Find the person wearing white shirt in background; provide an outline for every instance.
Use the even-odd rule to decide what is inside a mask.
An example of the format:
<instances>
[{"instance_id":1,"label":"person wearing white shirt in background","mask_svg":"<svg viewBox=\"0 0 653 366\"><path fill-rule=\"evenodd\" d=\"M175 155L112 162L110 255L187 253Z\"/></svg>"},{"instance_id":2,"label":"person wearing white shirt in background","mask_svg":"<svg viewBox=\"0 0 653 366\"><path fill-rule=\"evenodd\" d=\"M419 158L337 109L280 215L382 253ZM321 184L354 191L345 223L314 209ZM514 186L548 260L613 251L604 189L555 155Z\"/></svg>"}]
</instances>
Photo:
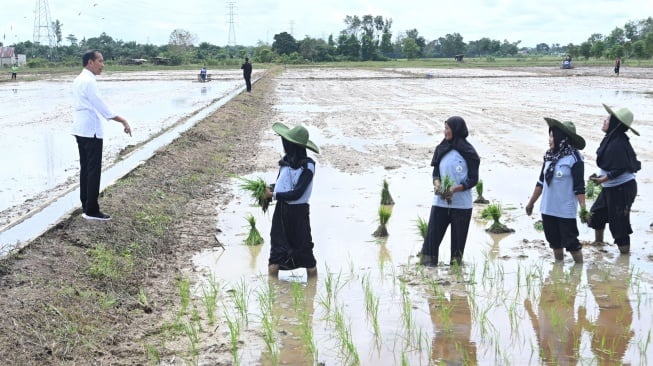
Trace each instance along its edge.
<instances>
[{"instance_id":1,"label":"person wearing white shirt in background","mask_svg":"<svg viewBox=\"0 0 653 366\"><path fill-rule=\"evenodd\" d=\"M104 60L100 51L92 50L84 53L82 58L83 70L75 79L72 86L74 99L73 125L72 132L76 139L80 158L80 197L84 219L106 221L111 219L110 215L101 212L98 201L100 186L103 141L103 125L101 117L107 120L114 120L122 124L125 133L131 135L131 128L126 119L112 112L102 99L97 87L96 76L102 73L104 66Z\"/></svg>"}]
</instances>

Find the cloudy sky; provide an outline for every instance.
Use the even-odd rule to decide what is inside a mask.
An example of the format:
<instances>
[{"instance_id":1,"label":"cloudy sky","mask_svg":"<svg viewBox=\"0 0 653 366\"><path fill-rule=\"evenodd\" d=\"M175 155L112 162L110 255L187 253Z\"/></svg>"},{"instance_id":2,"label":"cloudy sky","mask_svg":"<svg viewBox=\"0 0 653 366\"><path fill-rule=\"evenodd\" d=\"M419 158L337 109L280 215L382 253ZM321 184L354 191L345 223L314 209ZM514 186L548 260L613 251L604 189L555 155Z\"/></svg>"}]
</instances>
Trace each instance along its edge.
<instances>
[{"instance_id":1,"label":"cloudy sky","mask_svg":"<svg viewBox=\"0 0 653 366\"><path fill-rule=\"evenodd\" d=\"M34 42L34 35L37 5L48 3L50 21L59 20L62 24L63 44L69 44L64 38L72 33L79 39L96 37L104 32L116 40L131 41L161 45L167 43L172 30L183 29L196 36L198 42L207 42L221 46L228 44L230 35L230 9L233 9L233 35L238 45L256 45L259 41L272 43L274 34L286 31L299 40L307 36L326 39L331 33L335 37L345 28L344 19L347 15L377 15L392 19L393 36L414 28L428 41L456 32L462 35L465 43L485 37L496 40L521 41L520 46L533 47L539 43L580 44L596 33L607 35L616 27L622 28L627 21L637 21L653 16L653 0L457 0L452 1L342 0L154 0L5 0L0 15L0 40L6 45L29 40Z\"/></svg>"}]
</instances>

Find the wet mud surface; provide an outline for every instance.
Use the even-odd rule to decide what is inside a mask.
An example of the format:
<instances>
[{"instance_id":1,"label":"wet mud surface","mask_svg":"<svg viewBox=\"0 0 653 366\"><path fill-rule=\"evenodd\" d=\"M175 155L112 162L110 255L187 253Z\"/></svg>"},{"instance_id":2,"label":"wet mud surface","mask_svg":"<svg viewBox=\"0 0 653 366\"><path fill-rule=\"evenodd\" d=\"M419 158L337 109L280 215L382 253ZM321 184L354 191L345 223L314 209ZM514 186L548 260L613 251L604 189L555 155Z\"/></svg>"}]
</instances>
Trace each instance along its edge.
<instances>
[{"instance_id":1,"label":"wet mud surface","mask_svg":"<svg viewBox=\"0 0 653 366\"><path fill-rule=\"evenodd\" d=\"M253 95L242 95L135 172L132 178L140 185L118 184L105 193L104 201L122 217L105 226L91 226L74 216L36 242L6 267L2 278L3 308L12 309L3 323L2 346L34 352L29 359L5 352L1 358L39 365L39 361L88 360L119 364L145 363L159 357L159 364L275 364L275 360L298 365L315 361L327 364L427 364L433 360L453 364L640 363L653 356L648 343L652 281L650 171L653 112L649 109L653 73L641 69L616 79L606 70L523 69L519 70L438 70L410 69L378 70L314 69L288 69L254 85ZM540 215L526 216L523 207L532 191L548 141L544 116L573 121L585 141L586 176L596 170L594 162L605 112L600 103L632 109L640 136L630 139L644 167L638 176L639 192L633 208L632 255L620 256L614 244L592 244L593 232L580 226L586 264L574 267L568 254L563 264L554 266L552 253L534 225ZM483 204L475 205L463 268L415 266L422 241L416 226L417 218L427 219L432 197L429 165L433 149L443 136L443 121L451 115L462 115L470 129L470 141L480 153L485 199L501 203L504 210L502 221L516 232L498 235L486 233L489 223L479 217ZM267 280L266 271L271 214L262 214L228 173L274 181L281 150L279 138L269 129L273 122L305 125L320 151L310 212L319 274L317 281L307 281L302 271L282 273L280 280ZM101 243L120 247L140 239L151 252L151 262L126 281L95 279L86 274L91 251ZM98 313L97 319L114 325L103 335L89 331L102 323L62 309L74 302L88 302L86 309L97 309L79 294L98 300L101 294L115 293L121 305ZM136 217L143 204L173 212L175 218L162 236L143 234ZM386 239L374 238L381 188L385 178L395 201ZM94 339L84 345L74 337L43 340L35 334L55 334L49 318L64 319L72 325L88 325L73 336ZM194 322L191 310L181 316L178 278L190 278L199 320ZM211 326L202 304L213 280L220 284L219 320ZM244 246L247 214L253 214L266 243L256 247ZM266 294L276 293L269 315L274 314L273 348L266 337ZM181 323L196 327L201 337L195 341L187 332L165 333L163 329L181 319ZM137 300L140 290L146 291L156 318L147 314ZM232 353L233 322L240 324L238 350ZM449 263L448 234L441 245L440 260ZM225 151L217 156L207 143ZM173 198L180 201L173 208L165 205ZM75 277L61 267L77 268ZM43 293L50 293L52 301L41 300ZM222 172L200 168L217 165Z\"/></svg>"}]
</instances>

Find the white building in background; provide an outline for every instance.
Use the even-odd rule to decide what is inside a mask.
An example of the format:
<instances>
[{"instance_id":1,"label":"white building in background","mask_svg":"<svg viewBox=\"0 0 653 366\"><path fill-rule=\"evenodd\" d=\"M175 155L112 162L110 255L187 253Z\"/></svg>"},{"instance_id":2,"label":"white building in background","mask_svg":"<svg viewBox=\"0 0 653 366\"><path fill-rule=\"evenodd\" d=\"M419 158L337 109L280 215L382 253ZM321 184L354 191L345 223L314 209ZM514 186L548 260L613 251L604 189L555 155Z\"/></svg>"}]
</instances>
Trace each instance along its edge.
<instances>
[{"instance_id":1,"label":"white building in background","mask_svg":"<svg viewBox=\"0 0 653 366\"><path fill-rule=\"evenodd\" d=\"M15 47L0 47L0 68L9 67L14 64L17 63L20 67L24 67L26 64L26 55L22 54L22 55L15 53Z\"/></svg>"}]
</instances>

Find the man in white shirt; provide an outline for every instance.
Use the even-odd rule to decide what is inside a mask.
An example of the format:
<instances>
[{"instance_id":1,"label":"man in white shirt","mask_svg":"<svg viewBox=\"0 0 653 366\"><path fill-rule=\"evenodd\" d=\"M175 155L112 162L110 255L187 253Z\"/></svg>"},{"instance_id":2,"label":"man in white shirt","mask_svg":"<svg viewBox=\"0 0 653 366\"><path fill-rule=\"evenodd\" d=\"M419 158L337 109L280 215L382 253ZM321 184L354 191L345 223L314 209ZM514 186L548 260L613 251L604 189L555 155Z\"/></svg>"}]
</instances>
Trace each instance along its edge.
<instances>
[{"instance_id":1,"label":"man in white shirt","mask_svg":"<svg viewBox=\"0 0 653 366\"><path fill-rule=\"evenodd\" d=\"M72 134L76 137L80 158L80 199L82 203L83 215L84 219L106 221L111 219L111 216L100 211L98 200L100 185L103 141L103 126L101 118L114 120L122 124L125 132L131 136L131 128L126 119L112 112L101 98L97 85L96 75L100 75L104 67L104 60L102 55L97 49L85 53L82 58L84 68L74 81L73 86L74 105Z\"/></svg>"}]
</instances>

